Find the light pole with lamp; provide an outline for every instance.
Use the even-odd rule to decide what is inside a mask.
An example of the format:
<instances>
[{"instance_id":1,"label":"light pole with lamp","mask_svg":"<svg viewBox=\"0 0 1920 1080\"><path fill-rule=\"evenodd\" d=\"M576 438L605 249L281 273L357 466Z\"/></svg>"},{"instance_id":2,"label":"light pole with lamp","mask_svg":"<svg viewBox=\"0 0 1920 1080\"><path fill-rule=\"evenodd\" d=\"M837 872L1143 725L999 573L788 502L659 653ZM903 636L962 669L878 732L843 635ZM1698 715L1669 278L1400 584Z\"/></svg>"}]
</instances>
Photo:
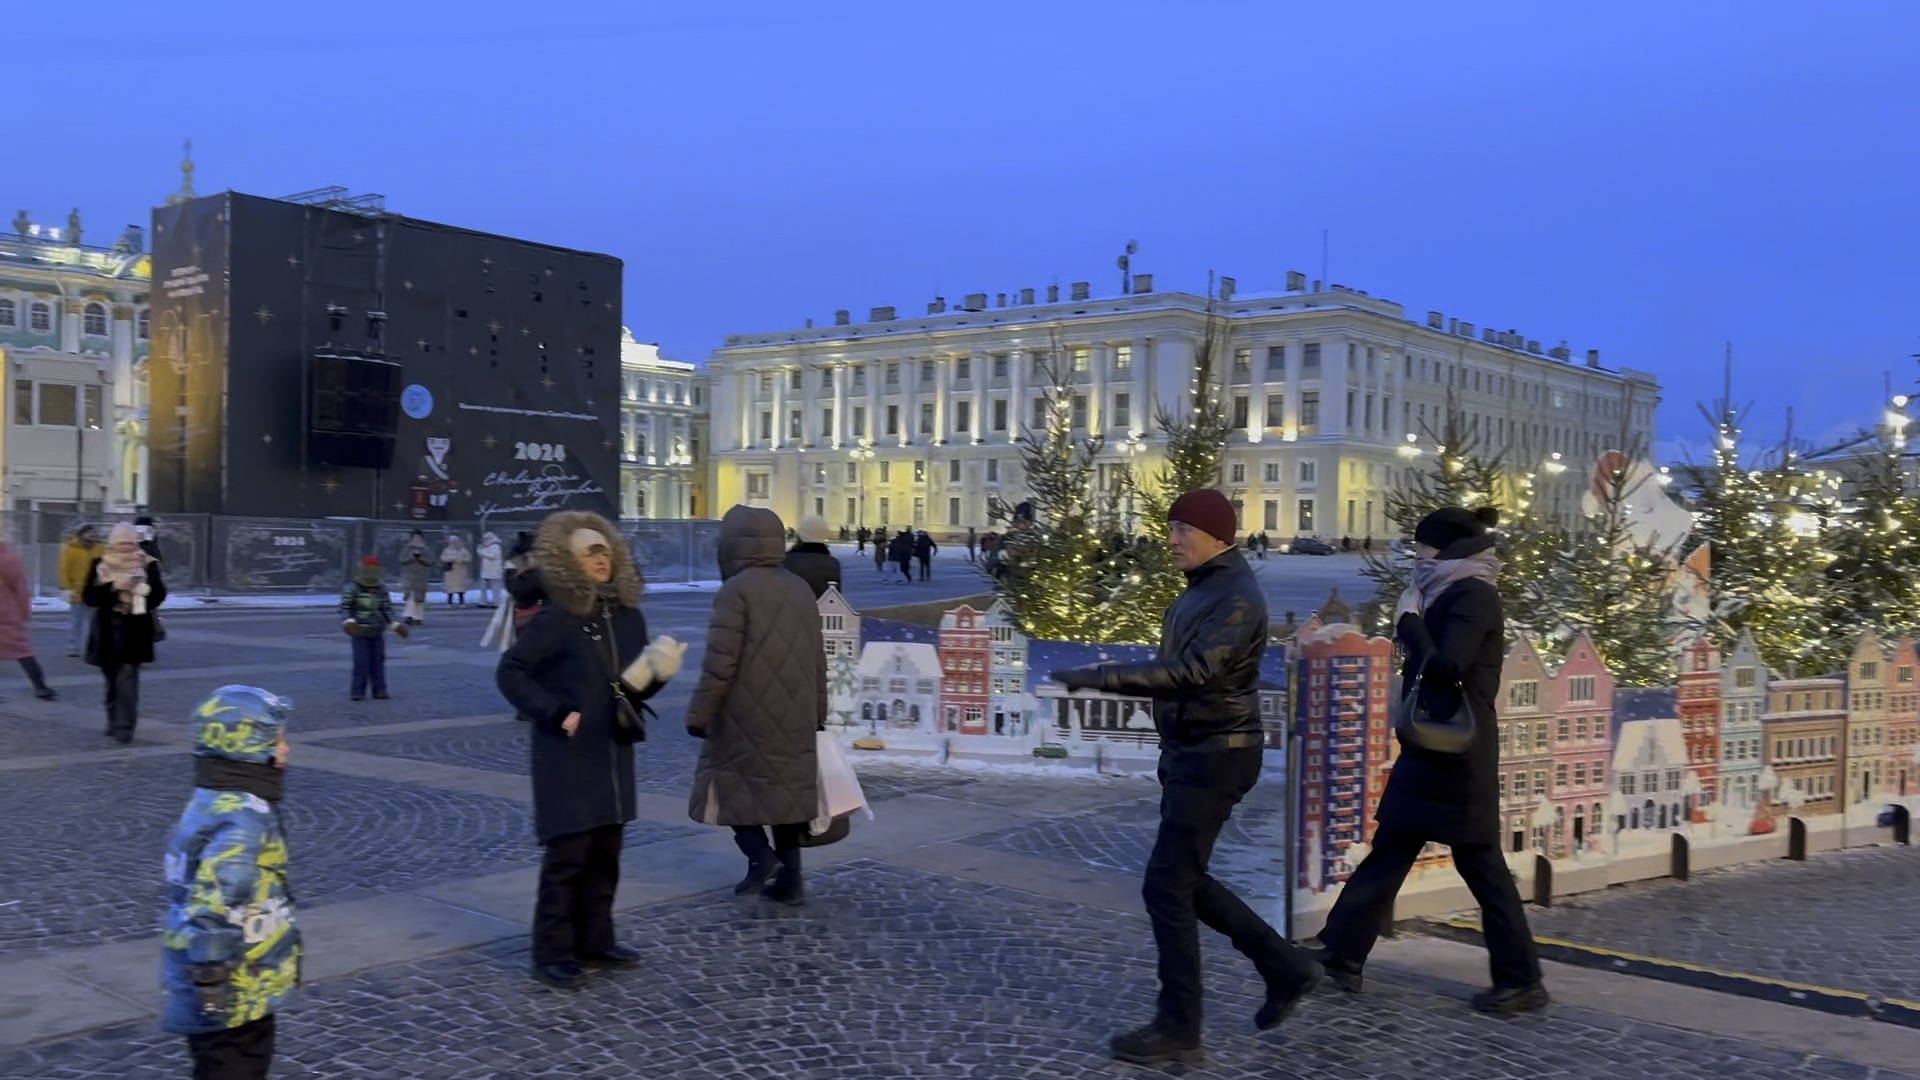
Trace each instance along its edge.
<instances>
[{"instance_id":1,"label":"light pole with lamp","mask_svg":"<svg viewBox=\"0 0 1920 1080\"><path fill-rule=\"evenodd\" d=\"M857 528L864 527L865 516L864 501L864 465L876 456L876 451L872 448L870 440L863 438L857 447L849 451L849 455L855 463L857 490L857 505L859 520L856 524Z\"/></svg>"},{"instance_id":2,"label":"light pole with lamp","mask_svg":"<svg viewBox=\"0 0 1920 1080\"><path fill-rule=\"evenodd\" d=\"M1120 446L1126 462L1127 474L1127 502L1126 531L1129 544L1131 544L1135 535L1135 506L1137 479L1134 475L1135 461L1147 448L1139 433L1133 432Z\"/></svg>"}]
</instances>

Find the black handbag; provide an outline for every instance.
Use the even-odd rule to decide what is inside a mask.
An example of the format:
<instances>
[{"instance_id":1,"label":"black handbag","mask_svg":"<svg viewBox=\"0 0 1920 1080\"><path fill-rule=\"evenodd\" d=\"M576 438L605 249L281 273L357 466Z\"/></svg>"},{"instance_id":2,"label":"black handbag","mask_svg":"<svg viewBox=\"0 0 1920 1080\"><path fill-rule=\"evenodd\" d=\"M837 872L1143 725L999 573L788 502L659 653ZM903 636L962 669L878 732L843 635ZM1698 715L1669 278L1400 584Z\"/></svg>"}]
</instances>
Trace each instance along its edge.
<instances>
[{"instance_id":1,"label":"black handbag","mask_svg":"<svg viewBox=\"0 0 1920 1080\"><path fill-rule=\"evenodd\" d=\"M614 676L609 684L613 697L613 718L616 740L625 743L633 743L645 740L646 723L643 711L636 707L628 697L620 677L622 668L610 609L605 617L609 649L610 671Z\"/></svg>"},{"instance_id":2,"label":"black handbag","mask_svg":"<svg viewBox=\"0 0 1920 1080\"><path fill-rule=\"evenodd\" d=\"M797 845L804 848L828 846L845 838L850 834L851 813L834 816L826 831L817 835L812 833L810 827L802 830Z\"/></svg>"},{"instance_id":3,"label":"black handbag","mask_svg":"<svg viewBox=\"0 0 1920 1080\"><path fill-rule=\"evenodd\" d=\"M1449 715L1437 716L1420 704L1420 695L1426 664L1423 658L1421 665L1405 681L1393 711L1393 727L1405 743L1429 752L1442 755L1459 756L1467 752L1476 734L1476 723L1463 688L1457 706Z\"/></svg>"}]
</instances>

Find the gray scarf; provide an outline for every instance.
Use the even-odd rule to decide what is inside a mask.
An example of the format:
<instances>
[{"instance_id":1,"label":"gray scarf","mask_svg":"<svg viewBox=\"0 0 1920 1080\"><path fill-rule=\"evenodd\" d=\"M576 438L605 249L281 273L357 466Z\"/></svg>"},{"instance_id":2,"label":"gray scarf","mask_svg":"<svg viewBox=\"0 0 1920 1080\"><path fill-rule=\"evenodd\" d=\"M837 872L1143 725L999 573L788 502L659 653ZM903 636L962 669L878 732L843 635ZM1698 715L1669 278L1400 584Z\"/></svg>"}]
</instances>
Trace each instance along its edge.
<instances>
[{"instance_id":1,"label":"gray scarf","mask_svg":"<svg viewBox=\"0 0 1920 1080\"><path fill-rule=\"evenodd\" d=\"M1460 559L1446 560L1434 559L1415 562L1412 571L1412 586L1420 592L1422 611L1428 610L1452 586L1464 580L1477 579L1494 585L1502 564L1495 553L1490 549Z\"/></svg>"}]
</instances>

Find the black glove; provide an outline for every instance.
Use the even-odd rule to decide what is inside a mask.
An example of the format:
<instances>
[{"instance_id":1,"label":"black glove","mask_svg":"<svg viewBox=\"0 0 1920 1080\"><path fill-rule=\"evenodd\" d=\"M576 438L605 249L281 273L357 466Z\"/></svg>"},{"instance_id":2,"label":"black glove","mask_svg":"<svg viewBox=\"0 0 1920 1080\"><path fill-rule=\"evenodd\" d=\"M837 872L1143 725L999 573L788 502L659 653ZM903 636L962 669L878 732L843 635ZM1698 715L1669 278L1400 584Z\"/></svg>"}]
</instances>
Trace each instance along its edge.
<instances>
[{"instance_id":1,"label":"black glove","mask_svg":"<svg viewBox=\"0 0 1920 1080\"><path fill-rule=\"evenodd\" d=\"M695 738L704 739L706 735L704 728L688 726L685 729L688 735Z\"/></svg>"},{"instance_id":2,"label":"black glove","mask_svg":"<svg viewBox=\"0 0 1920 1080\"><path fill-rule=\"evenodd\" d=\"M199 1012L204 1017L218 1017L226 1011L229 985L233 965L226 963L194 964L189 971L189 978L196 991Z\"/></svg>"},{"instance_id":3,"label":"black glove","mask_svg":"<svg viewBox=\"0 0 1920 1080\"><path fill-rule=\"evenodd\" d=\"M1056 670L1050 673L1050 678L1070 692L1078 690L1099 688L1103 682L1099 667Z\"/></svg>"}]
</instances>

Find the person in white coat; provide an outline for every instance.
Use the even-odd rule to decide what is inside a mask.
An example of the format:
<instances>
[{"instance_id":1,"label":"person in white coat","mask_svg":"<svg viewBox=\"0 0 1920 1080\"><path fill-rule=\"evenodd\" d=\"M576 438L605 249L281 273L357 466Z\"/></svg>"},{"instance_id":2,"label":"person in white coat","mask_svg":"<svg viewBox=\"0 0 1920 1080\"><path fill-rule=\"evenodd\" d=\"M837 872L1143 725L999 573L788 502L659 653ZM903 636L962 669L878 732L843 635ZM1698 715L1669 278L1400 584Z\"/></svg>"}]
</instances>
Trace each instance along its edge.
<instances>
[{"instance_id":1,"label":"person in white coat","mask_svg":"<svg viewBox=\"0 0 1920 1080\"><path fill-rule=\"evenodd\" d=\"M479 559L479 581L480 607L494 608L498 602L496 590L500 585L504 570L504 555L502 546L497 536L491 531L484 533L477 551Z\"/></svg>"}]
</instances>

